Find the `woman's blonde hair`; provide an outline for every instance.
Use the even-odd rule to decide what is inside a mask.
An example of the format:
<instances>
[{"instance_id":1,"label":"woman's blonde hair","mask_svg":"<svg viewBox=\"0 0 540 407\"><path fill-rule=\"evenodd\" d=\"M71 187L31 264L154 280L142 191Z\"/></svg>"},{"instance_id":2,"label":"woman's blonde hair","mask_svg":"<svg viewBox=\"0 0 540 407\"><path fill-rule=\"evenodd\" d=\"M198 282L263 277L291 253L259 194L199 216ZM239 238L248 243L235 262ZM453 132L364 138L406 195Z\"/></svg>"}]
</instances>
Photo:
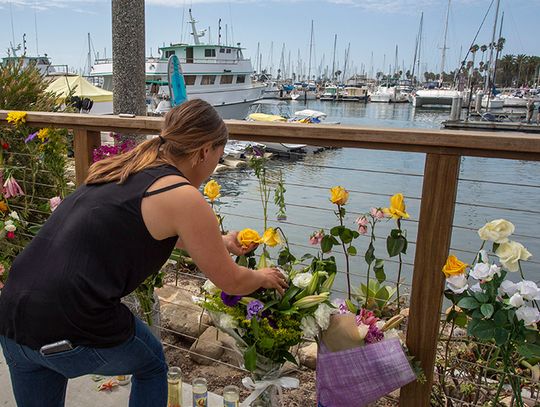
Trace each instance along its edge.
<instances>
[{"instance_id":1,"label":"woman's blonde hair","mask_svg":"<svg viewBox=\"0 0 540 407\"><path fill-rule=\"evenodd\" d=\"M195 99L184 103L170 110L164 118L164 126L160 136L142 143L131 151L102 160L93 164L86 179L86 184L94 184L112 182L122 183L132 174L139 172L143 169L153 167L167 163L171 163L181 158L191 159L199 152L202 147L210 143L213 148L225 145L228 138L228 132L224 122L213 107L203 100Z\"/></svg>"}]
</instances>

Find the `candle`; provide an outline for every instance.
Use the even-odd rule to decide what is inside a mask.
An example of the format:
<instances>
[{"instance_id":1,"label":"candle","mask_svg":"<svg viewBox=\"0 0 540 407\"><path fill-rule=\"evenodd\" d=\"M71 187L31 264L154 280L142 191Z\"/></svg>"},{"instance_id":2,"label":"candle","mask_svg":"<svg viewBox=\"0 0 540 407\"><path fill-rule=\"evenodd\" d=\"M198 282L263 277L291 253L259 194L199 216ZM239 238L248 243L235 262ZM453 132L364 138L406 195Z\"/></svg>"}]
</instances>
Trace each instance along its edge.
<instances>
[{"instance_id":1,"label":"candle","mask_svg":"<svg viewBox=\"0 0 540 407\"><path fill-rule=\"evenodd\" d=\"M193 407L207 407L207 383L206 379L202 378L195 378L192 383L193 403Z\"/></svg>"},{"instance_id":2,"label":"candle","mask_svg":"<svg viewBox=\"0 0 540 407\"><path fill-rule=\"evenodd\" d=\"M168 389L168 396L167 407L181 407L182 401L182 391L181 368L173 366L169 368L167 375Z\"/></svg>"},{"instance_id":3,"label":"candle","mask_svg":"<svg viewBox=\"0 0 540 407\"><path fill-rule=\"evenodd\" d=\"M223 393L223 407L238 407L239 405L239 389L238 387L233 385L229 385L224 388Z\"/></svg>"}]
</instances>

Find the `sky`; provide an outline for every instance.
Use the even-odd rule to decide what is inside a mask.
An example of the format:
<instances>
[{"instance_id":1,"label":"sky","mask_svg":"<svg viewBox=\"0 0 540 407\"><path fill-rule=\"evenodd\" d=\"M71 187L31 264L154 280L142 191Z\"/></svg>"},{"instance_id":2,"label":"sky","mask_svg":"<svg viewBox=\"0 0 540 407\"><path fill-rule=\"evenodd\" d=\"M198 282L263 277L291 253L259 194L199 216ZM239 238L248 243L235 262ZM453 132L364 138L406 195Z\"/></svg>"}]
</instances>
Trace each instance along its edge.
<instances>
[{"instance_id":1,"label":"sky","mask_svg":"<svg viewBox=\"0 0 540 407\"><path fill-rule=\"evenodd\" d=\"M157 56L159 46L188 39L187 10L191 7L194 17L198 22L198 30L210 29L211 41L216 42L218 19L222 19L222 39L245 47L244 55L251 58L255 66L258 43L262 57L262 67L277 70L285 43L284 61L286 65L291 53L291 65L297 70L299 53L303 66L308 67L310 44L311 20L313 24L312 73L317 72L320 67L332 67L334 36L337 35L336 66L343 70L346 50L350 44L348 70L352 73L387 71L395 64L395 50L397 45L399 66L409 69L412 65L421 12L425 12L421 51L421 70L440 71L447 0L321 0L317 1L295 0L291 1L271 0L146 0L146 54ZM28 54L48 54L54 64L69 65L72 69L85 68L88 51L88 34L90 32L93 56L111 57L111 0L0 0L0 57L6 56L14 34L16 44L22 42L23 33L27 34ZM540 14L540 0L501 0L500 10L504 13L503 36L507 39L503 53L540 55L540 32L538 21ZM452 0L450 9L447 40L446 71L454 69L471 44L489 7L493 0ZM492 37L495 4L493 5L476 41L480 45L488 43ZM12 34L11 15L14 21ZM482 54L477 53L477 62Z\"/></svg>"}]
</instances>

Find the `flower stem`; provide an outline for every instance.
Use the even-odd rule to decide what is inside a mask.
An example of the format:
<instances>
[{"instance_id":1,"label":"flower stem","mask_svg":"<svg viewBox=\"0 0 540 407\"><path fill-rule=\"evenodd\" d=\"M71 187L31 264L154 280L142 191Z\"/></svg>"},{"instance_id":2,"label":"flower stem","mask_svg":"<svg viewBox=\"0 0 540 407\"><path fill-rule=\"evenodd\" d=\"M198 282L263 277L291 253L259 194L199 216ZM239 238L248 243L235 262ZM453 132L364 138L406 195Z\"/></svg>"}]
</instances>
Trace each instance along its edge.
<instances>
[{"instance_id":1,"label":"flower stem","mask_svg":"<svg viewBox=\"0 0 540 407\"><path fill-rule=\"evenodd\" d=\"M342 246L343 248L346 261L346 266L347 288L348 298L350 301L351 297L351 290L350 275L349 256L344 242L342 240ZM341 205L338 204L338 211L340 224L343 228L344 225L343 220L343 213L342 215Z\"/></svg>"},{"instance_id":2,"label":"flower stem","mask_svg":"<svg viewBox=\"0 0 540 407\"><path fill-rule=\"evenodd\" d=\"M396 287L398 313L401 310L400 293L401 277L403 261L402 258L402 254L401 251L398 255L398 261L399 259L398 267L398 271ZM401 221L402 220L398 219L397 224L400 235L402 235L401 225Z\"/></svg>"}]
</instances>

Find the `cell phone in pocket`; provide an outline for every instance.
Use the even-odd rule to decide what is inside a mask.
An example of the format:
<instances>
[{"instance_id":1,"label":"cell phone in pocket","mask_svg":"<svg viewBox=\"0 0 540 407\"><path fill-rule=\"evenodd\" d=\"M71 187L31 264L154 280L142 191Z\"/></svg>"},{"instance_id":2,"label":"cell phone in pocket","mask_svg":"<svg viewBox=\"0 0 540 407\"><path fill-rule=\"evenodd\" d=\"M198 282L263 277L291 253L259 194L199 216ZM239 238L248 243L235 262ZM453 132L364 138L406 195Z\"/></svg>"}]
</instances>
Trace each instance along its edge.
<instances>
[{"instance_id":1,"label":"cell phone in pocket","mask_svg":"<svg viewBox=\"0 0 540 407\"><path fill-rule=\"evenodd\" d=\"M45 345L40 348L40 353L44 356L67 351L74 349L74 348L69 340L62 340L57 342Z\"/></svg>"}]
</instances>

